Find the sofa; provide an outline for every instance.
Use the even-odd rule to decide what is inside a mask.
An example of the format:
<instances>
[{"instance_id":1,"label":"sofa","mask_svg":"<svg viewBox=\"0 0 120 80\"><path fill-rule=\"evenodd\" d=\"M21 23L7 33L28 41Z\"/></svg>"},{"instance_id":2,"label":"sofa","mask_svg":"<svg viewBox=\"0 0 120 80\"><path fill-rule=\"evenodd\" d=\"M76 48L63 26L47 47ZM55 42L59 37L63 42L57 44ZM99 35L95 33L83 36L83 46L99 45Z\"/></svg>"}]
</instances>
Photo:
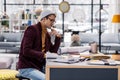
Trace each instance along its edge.
<instances>
[{"instance_id":1,"label":"sofa","mask_svg":"<svg viewBox=\"0 0 120 80\"><path fill-rule=\"evenodd\" d=\"M9 68L10 69L12 65L13 61L13 58L11 57L2 57L4 56L0 57L0 69L8 69Z\"/></svg>"},{"instance_id":2,"label":"sofa","mask_svg":"<svg viewBox=\"0 0 120 80\"><path fill-rule=\"evenodd\" d=\"M10 50L14 52L19 52L19 50L22 38L23 34L24 33L3 33L1 34L0 35L0 49L4 49L7 53L8 50Z\"/></svg>"},{"instance_id":3,"label":"sofa","mask_svg":"<svg viewBox=\"0 0 120 80\"><path fill-rule=\"evenodd\" d=\"M115 51L120 51L120 33L102 33L101 38L101 51L105 51L105 53L111 53L109 52L115 53ZM83 45L88 45L92 42L96 42L99 46L99 34L97 33L79 33L80 37L81 41L80 39L81 45L85 46Z\"/></svg>"}]
</instances>

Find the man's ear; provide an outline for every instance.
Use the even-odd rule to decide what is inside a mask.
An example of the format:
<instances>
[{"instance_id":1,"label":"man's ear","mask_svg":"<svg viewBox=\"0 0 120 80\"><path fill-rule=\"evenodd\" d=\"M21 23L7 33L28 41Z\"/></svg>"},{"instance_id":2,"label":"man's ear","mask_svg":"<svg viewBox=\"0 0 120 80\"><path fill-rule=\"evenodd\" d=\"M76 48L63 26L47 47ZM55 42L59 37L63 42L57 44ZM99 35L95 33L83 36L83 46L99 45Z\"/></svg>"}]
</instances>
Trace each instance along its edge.
<instances>
[{"instance_id":1,"label":"man's ear","mask_svg":"<svg viewBox=\"0 0 120 80\"><path fill-rule=\"evenodd\" d=\"M46 18L44 18L40 21L44 22Z\"/></svg>"}]
</instances>

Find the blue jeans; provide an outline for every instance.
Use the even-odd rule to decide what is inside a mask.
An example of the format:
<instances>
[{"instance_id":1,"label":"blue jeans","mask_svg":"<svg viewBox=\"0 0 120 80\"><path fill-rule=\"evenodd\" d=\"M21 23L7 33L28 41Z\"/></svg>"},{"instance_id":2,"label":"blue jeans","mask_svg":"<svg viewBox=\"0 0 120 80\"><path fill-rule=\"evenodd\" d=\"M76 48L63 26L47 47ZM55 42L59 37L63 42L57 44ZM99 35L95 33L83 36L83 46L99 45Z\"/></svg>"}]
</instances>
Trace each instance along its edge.
<instances>
[{"instance_id":1,"label":"blue jeans","mask_svg":"<svg viewBox=\"0 0 120 80\"><path fill-rule=\"evenodd\" d=\"M19 69L19 75L25 77L29 78L33 80L45 80L45 74L42 72L36 69L32 68L26 68L24 69Z\"/></svg>"}]
</instances>

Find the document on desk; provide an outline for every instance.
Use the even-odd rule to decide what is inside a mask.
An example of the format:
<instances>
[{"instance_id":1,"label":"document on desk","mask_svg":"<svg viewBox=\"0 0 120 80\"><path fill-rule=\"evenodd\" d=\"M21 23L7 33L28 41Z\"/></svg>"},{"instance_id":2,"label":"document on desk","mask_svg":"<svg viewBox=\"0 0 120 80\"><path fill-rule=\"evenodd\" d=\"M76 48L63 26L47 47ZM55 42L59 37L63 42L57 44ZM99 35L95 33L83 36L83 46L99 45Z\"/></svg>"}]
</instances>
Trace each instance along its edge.
<instances>
[{"instance_id":1,"label":"document on desk","mask_svg":"<svg viewBox=\"0 0 120 80\"><path fill-rule=\"evenodd\" d=\"M112 66L119 65L120 65L120 61L110 60L112 59L108 60L91 60L87 62L88 64L93 65L112 65L110 66L114 65Z\"/></svg>"}]
</instances>

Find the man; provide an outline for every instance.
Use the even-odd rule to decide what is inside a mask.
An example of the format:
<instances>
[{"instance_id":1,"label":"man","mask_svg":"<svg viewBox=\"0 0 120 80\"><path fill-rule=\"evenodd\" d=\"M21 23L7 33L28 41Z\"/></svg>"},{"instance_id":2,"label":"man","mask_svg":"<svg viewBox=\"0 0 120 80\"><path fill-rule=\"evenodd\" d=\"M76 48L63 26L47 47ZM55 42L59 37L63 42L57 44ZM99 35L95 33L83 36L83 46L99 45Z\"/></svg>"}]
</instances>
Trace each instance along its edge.
<instances>
[{"instance_id":1,"label":"man","mask_svg":"<svg viewBox=\"0 0 120 80\"><path fill-rule=\"evenodd\" d=\"M56 15L56 14L49 10L45 10L41 12L40 17L40 22L37 23L37 24L29 26L26 30L24 34L23 39L22 41L19 55L18 68L19 71L21 76L29 78L33 80L45 80L45 75L43 71L43 68L45 64L45 55L47 51L53 52L57 53L58 48L59 48L61 37L59 33L55 30L51 28L53 25L55 21ZM50 35L54 35L55 37L55 39L54 46L51 42ZM51 32L48 33L47 30L47 28L51 29Z\"/></svg>"}]
</instances>

